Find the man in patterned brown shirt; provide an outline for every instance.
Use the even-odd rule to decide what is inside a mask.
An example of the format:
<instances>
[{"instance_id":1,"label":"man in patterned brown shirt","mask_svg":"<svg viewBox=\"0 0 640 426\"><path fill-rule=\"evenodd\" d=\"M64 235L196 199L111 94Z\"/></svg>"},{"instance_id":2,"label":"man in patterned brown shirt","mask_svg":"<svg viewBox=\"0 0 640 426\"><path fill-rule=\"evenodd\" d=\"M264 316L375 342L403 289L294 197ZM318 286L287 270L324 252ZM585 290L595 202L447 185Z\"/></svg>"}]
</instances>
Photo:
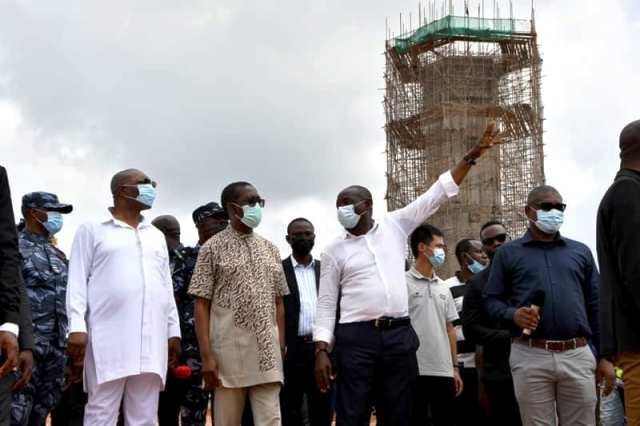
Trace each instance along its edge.
<instances>
[{"instance_id":1,"label":"man in patterned brown shirt","mask_svg":"<svg viewBox=\"0 0 640 426\"><path fill-rule=\"evenodd\" d=\"M231 226L208 240L201 248L188 292L197 298L195 307L196 329L202 360L202 372L206 388L214 390L214 421L216 425L239 426L246 398L250 398L255 426L277 426L281 424L279 393L283 380L282 355L285 349L283 296L289 292L282 266L278 248L252 231L260 223L264 202L253 185L245 182L238 182L228 185L222 192L221 203L228 213Z\"/></svg>"}]
</instances>

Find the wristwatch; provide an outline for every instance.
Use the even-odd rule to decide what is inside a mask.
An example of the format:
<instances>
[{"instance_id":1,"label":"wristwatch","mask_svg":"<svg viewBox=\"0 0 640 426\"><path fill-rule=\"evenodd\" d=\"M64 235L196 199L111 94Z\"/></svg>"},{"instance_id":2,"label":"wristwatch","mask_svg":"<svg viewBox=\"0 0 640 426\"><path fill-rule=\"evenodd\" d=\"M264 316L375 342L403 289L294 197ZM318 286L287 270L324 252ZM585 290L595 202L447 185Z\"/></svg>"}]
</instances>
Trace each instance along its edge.
<instances>
[{"instance_id":1,"label":"wristwatch","mask_svg":"<svg viewBox=\"0 0 640 426\"><path fill-rule=\"evenodd\" d=\"M469 164L471 166L473 166L477 164L475 158L468 154L463 157L463 160Z\"/></svg>"}]
</instances>

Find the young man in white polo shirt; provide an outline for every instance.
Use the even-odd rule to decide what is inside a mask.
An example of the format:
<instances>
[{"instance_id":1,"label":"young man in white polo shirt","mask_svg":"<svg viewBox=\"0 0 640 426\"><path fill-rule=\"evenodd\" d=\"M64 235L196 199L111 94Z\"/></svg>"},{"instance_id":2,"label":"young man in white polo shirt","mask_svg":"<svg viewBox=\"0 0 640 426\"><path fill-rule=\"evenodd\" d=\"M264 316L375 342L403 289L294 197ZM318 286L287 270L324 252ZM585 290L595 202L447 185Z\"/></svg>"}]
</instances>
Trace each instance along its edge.
<instances>
[{"instance_id":1,"label":"young man in white polo shirt","mask_svg":"<svg viewBox=\"0 0 640 426\"><path fill-rule=\"evenodd\" d=\"M458 320L458 313L450 290L433 270L442 265L445 259L445 247L443 233L433 225L425 224L415 229L410 238L412 252L416 260L415 265L406 274L409 303L409 317L421 343L417 353L419 371L413 411L411 418L411 425L433 424L435 426L454 425L453 406L454 398L462 392L463 384L457 367L456 333L453 322ZM429 424L429 412L432 416Z\"/></svg>"}]
</instances>

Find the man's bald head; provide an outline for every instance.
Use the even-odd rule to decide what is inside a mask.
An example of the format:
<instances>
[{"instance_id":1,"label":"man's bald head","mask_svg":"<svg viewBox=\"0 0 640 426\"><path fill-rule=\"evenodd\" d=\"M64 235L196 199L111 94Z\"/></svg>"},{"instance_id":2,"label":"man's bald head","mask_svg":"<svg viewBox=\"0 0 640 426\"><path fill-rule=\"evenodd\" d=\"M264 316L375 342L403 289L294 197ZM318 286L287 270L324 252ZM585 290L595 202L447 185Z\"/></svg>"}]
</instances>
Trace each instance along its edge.
<instances>
[{"instance_id":1,"label":"man's bald head","mask_svg":"<svg viewBox=\"0 0 640 426\"><path fill-rule=\"evenodd\" d=\"M161 231L165 236L166 242L169 250L175 250L180 243L180 225L178 221L174 216L170 215L162 215L157 217L152 221L152 225Z\"/></svg>"},{"instance_id":2,"label":"man's bald head","mask_svg":"<svg viewBox=\"0 0 640 426\"><path fill-rule=\"evenodd\" d=\"M342 190L338 195L338 199L347 197L355 202L359 202L364 200L368 200L372 201L372 196L370 191L365 187L357 185L352 185Z\"/></svg>"},{"instance_id":3,"label":"man's bald head","mask_svg":"<svg viewBox=\"0 0 640 426\"><path fill-rule=\"evenodd\" d=\"M134 183L147 177L141 170L131 168L129 169L123 170L117 173L112 177L111 184L111 192L114 196L119 188L125 185L136 184Z\"/></svg>"},{"instance_id":4,"label":"man's bald head","mask_svg":"<svg viewBox=\"0 0 640 426\"><path fill-rule=\"evenodd\" d=\"M620 155L622 167L627 167L636 169L640 168L640 120L636 120L625 126L621 132L619 140L620 151Z\"/></svg>"}]
</instances>

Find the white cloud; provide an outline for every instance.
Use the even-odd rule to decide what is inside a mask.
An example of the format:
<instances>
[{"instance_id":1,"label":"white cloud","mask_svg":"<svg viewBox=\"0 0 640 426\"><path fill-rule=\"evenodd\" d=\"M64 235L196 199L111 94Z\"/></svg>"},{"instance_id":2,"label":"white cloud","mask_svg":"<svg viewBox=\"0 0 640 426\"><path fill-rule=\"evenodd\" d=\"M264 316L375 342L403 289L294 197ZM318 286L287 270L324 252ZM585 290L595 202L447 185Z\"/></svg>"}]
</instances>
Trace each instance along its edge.
<instances>
[{"instance_id":1,"label":"white cloud","mask_svg":"<svg viewBox=\"0 0 640 426\"><path fill-rule=\"evenodd\" d=\"M228 0L180 2L151 0L135 2L5 2L0 17L0 144L10 177L16 211L21 194L35 190L50 190L76 206L59 238L67 250L77 224L104 215L110 202L108 183L113 172L128 167L140 167L159 182L159 199L153 214L173 213L182 221L185 243L192 244L196 237L189 215L196 206L218 198L223 185L238 179L253 181L269 203L260 231L286 251L283 228L292 217L306 214L316 223L319 248L338 231L334 210L335 194L347 184L358 183L371 187L379 215L384 209L385 180L383 92L385 16L395 23L399 13L416 15L416 1L266 1L253 4ZM559 2L549 0L536 2L536 22L543 56L543 93L548 182L560 188L569 206L566 233L593 245L595 208L617 168L617 135L624 124L636 118L640 86L636 84L639 56L633 42L639 34L637 7L633 1L576 0ZM515 1L516 17L529 17L529 1ZM470 11L478 10L472 0Z\"/></svg>"}]
</instances>

